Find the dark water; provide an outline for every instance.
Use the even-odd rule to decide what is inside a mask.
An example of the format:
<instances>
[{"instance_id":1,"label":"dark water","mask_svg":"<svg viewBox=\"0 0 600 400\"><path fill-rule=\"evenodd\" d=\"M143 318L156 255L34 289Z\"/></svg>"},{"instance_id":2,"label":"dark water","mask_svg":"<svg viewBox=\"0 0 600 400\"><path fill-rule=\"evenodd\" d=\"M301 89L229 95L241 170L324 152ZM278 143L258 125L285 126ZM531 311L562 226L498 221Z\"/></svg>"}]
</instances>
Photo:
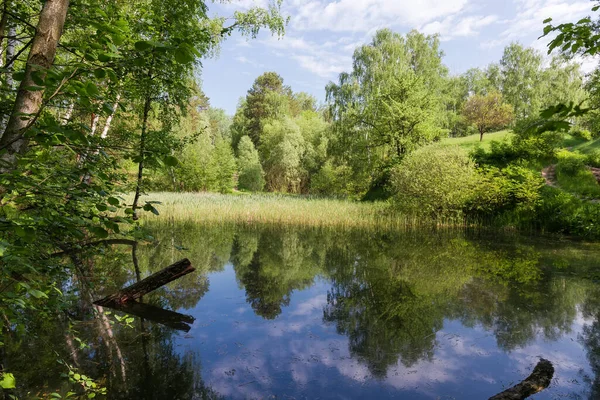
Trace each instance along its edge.
<instances>
[{"instance_id":1,"label":"dark water","mask_svg":"<svg viewBox=\"0 0 600 400\"><path fill-rule=\"evenodd\" d=\"M115 321L120 311L105 316L108 326L81 303L80 320L74 327L85 346L74 354L63 328L41 321L29 340L9 344L5 362L18 377L23 392L39 393L57 387L64 366L56 363L55 348L64 360L108 388L109 398L138 399L201 399L205 398L260 399L486 399L526 378L541 356L553 362L556 371L551 387L533 399L599 399L600 389L600 246L562 240L517 236L425 232L385 233L292 229L211 228L191 225L150 227L157 242L137 249L143 276L187 256L198 270L143 300L149 304L195 317L188 332L136 317L129 325ZM128 252L106 252L95 261L96 280L94 286L99 295L136 280Z\"/></svg>"}]
</instances>

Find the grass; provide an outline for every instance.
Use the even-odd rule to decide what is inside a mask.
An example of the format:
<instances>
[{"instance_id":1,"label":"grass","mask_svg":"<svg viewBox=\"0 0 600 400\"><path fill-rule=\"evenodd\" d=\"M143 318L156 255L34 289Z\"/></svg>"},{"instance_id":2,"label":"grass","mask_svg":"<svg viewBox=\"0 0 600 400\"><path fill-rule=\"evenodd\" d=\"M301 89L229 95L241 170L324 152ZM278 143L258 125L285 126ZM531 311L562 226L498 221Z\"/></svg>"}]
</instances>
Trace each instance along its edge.
<instances>
[{"instance_id":1,"label":"grass","mask_svg":"<svg viewBox=\"0 0 600 400\"><path fill-rule=\"evenodd\" d=\"M248 225L275 224L282 226L290 226L385 229L392 228L406 228L419 226L458 227L466 225L452 221L440 220L436 221L413 217L390 211L387 203L370 203L331 199L271 194L250 194L246 195L201 193L178 193L161 192L148 194L142 201L159 201L160 220L173 220L179 222L185 221L209 224L244 224ZM143 219L150 220L156 217L149 213L143 213Z\"/></svg>"},{"instance_id":2,"label":"grass","mask_svg":"<svg viewBox=\"0 0 600 400\"><path fill-rule=\"evenodd\" d=\"M557 183L561 189L570 193L586 198L600 198L600 186L595 177L586 165L586 156L579 153L571 152L564 150L559 152L557 156L558 160L556 167L556 171Z\"/></svg>"},{"instance_id":3,"label":"grass","mask_svg":"<svg viewBox=\"0 0 600 400\"><path fill-rule=\"evenodd\" d=\"M501 141L512 136L513 134L511 130L505 130L496 132L483 134L483 142L480 142L479 134L477 134L459 138L448 138L444 139L435 145L444 147L447 146L453 146L457 145L462 148L470 152L472 150L480 146L486 150L489 150L492 141Z\"/></svg>"},{"instance_id":4,"label":"grass","mask_svg":"<svg viewBox=\"0 0 600 400\"><path fill-rule=\"evenodd\" d=\"M589 141L581 141L572 148L573 151L578 151L584 154L589 154L595 151L600 151L600 138L599 138Z\"/></svg>"}]
</instances>

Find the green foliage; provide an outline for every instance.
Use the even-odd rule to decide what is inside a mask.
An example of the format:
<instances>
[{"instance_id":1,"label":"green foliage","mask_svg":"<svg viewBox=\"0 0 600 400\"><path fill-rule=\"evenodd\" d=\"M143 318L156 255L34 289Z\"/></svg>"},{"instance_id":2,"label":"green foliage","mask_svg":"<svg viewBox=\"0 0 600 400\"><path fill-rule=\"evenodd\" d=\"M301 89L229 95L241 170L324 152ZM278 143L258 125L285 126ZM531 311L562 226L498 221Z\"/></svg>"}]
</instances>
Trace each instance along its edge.
<instances>
[{"instance_id":1,"label":"green foliage","mask_svg":"<svg viewBox=\"0 0 600 400\"><path fill-rule=\"evenodd\" d=\"M260 148L264 163L267 187L270 191L283 192L298 192L305 172L301 167L301 162L306 150L306 142L298 126L289 117L281 120L273 120L266 124L264 128L262 144Z\"/></svg>"},{"instance_id":2,"label":"green foliage","mask_svg":"<svg viewBox=\"0 0 600 400\"><path fill-rule=\"evenodd\" d=\"M475 165L466 152L458 148L437 148L433 145L411 153L392 171L391 184L395 193L394 202L397 208L414 215L437 216L449 217L460 216L467 203L472 196L477 184L477 174Z\"/></svg>"},{"instance_id":3,"label":"green foliage","mask_svg":"<svg viewBox=\"0 0 600 400\"><path fill-rule=\"evenodd\" d=\"M223 141L219 141L215 146L214 150L211 155L211 159L208 166L209 170L214 171L214 187L221 193L229 193L235 186L235 175L237 171L237 167L235 158L229 142Z\"/></svg>"},{"instance_id":4,"label":"green foliage","mask_svg":"<svg viewBox=\"0 0 600 400\"><path fill-rule=\"evenodd\" d=\"M557 157L558 161L556 165L557 180L560 188L570 193L581 196L595 198L600 198L600 186L596 178L588 168L587 164L589 159L589 156L564 150L558 153Z\"/></svg>"},{"instance_id":5,"label":"green foliage","mask_svg":"<svg viewBox=\"0 0 600 400\"><path fill-rule=\"evenodd\" d=\"M493 91L484 96L475 94L468 99L464 105L463 114L467 122L476 127L480 135L480 140L483 140L484 133L508 126L513 121L513 110L512 106L503 102L502 96L499 92Z\"/></svg>"},{"instance_id":6,"label":"green foliage","mask_svg":"<svg viewBox=\"0 0 600 400\"><path fill-rule=\"evenodd\" d=\"M409 152L424 144L441 137L444 132L442 128L443 92L445 88L446 67L442 63L438 37L426 36L415 31L403 36L388 30L381 30L376 33L371 43L360 47L354 53L353 72L341 74L337 84L332 83L327 86L327 97L329 104L329 113L333 121L332 146L334 155L353 169L353 185L360 194L364 193L386 168L395 164Z\"/></svg>"},{"instance_id":7,"label":"green foliage","mask_svg":"<svg viewBox=\"0 0 600 400\"><path fill-rule=\"evenodd\" d=\"M575 127L570 130L569 133L571 136L577 139L581 139L585 141L589 141L592 140L592 133L588 130Z\"/></svg>"},{"instance_id":8,"label":"green foliage","mask_svg":"<svg viewBox=\"0 0 600 400\"><path fill-rule=\"evenodd\" d=\"M239 174L238 181L238 186L240 189L254 192L258 192L262 191L265 185L264 172L261 166L258 153L251 140L248 136L243 136L238 145L238 157L237 161Z\"/></svg>"}]
</instances>

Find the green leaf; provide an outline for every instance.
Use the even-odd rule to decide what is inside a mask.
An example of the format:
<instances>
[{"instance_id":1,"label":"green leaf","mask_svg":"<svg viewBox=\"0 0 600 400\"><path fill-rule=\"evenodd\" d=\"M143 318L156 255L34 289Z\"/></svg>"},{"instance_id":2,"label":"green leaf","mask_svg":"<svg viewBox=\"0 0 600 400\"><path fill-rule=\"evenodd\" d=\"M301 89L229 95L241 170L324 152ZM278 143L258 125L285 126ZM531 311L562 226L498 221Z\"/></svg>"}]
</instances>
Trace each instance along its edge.
<instances>
[{"instance_id":1,"label":"green leaf","mask_svg":"<svg viewBox=\"0 0 600 400\"><path fill-rule=\"evenodd\" d=\"M117 198L113 197L109 197L107 200L110 205L117 206L121 203L120 202Z\"/></svg>"},{"instance_id":2,"label":"green leaf","mask_svg":"<svg viewBox=\"0 0 600 400\"><path fill-rule=\"evenodd\" d=\"M15 389L16 387L16 381L14 375L11 373L3 373L0 377L0 387L3 389Z\"/></svg>"},{"instance_id":3,"label":"green leaf","mask_svg":"<svg viewBox=\"0 0 600 400\"><path fill-rule=\"evenodd\" d=\"M97 237L102 239L107 238L109 234L108 231L103 228L99 227L92 227L91 229L90 227L90 232L94 234Z\"/></svg>"},{"instance_id":4,"label":"green leaf","mask_svg":"<svg viewBox=\"0 0 600 400\"><path fill-rule=\"evenodd\" d=\"M99 211L103 212L107 210L109 208L104 204L97 204L96 207Z\"/></svg>"},{"instance_id":5,"label":"green leaf","mask_svg":"<svg viewBox=\"0 0 600 400\"><path fill-rule=\"evenodd\" d=\"M42 71L33 71L31 74L31 78L36 85L40 86L44 86L44 79L42 75Z\"/></svg>"},{"instance_id":6,"label":"green leaf","mask_svg":"<svg viewBox=\"0 0 600 400\"><path fill-rule=\"evenodd\" d=\"M147 203L146 203L143 208L145 211L149 211L158 216L159 214L158 210L151 204Z\"/></svg>"},{"instance_id":7,"label":"green leaf","mask_svg":"<svg viewBox=\"0 0 600 400\"><path fill-rule=\"evenodd\" d=\"M550 23L552 20L552 18L548 18L544 20L543 23L546 24Z\"/></svg>"},{"instance_id":8,"label":"green leaf","mask_svg":"<svg viewBox=\"0 0 600 400\"><path fill-rule=\"evenodd\" d=\"M182 46L175 51L175 59L178 63L183 64L192 63L195 59L192 53L186 47Z\"/></svg>"},{"instance_id":9,"label":"green leaf","mask_svg":"<svg viewBox=\"0 0 600 400\"><path fill-rule=\"evenodd\" d=\"M79 380L81 379L81 375L77 373L75 373L73 377L74 379L78 381Z\"/></svg>"},{"instance_id":10,"label":"green leaf","mask_svg":"<svg viewBox=\"0 0 600 400\"><path fill-rule=\"evenodd\" d=\"M164 163L166 166L173 167L177 166L179 163L178 159L176 157L172 156L168 156L164 159Z\"/></svg>"},{"instance_id":11,"label":"green leaf","mask_svg":"<svg viewBox=\"0 0 600 400\"><path fill-rule=\"evenodd\" d=\"M92 392L93 393L89 393L88 396L89 399L92 399L96 397L96 393Z\"/></svg>"},{"instance_id":12,"label":"green leaf","mask_svg":"<svg viewBox=\"0 0 600 400\"><path fill-rule=\"evenodd\" d=\"M135 43L135 49L139 51L145 51L153 47L153 46L150 42L146 41L139 41Z\"/></svg>"},{"instance_id":13,"label":"green leaf","mask_svg":"<svg viewBox=\"0 0 600 400\"><path fill-rule=\"evenodd\" d=\"M48 296L44 293L40 291L35 289L32 289L28 291L28 293L37 299L44 298L48 298Z\"/></svg>"},{"instance_id":14,"label":"green leaf","mask_svg":"<svg viewBox=\"0 0 600 400\"><path fill-rule=\"evenodd\" d=\"M99 79L102 79L106 77L106 71L103 69L97 69L93 71L95 77Z\"/></svg>"},{"instance_id":15,"label":"green leaf","mask_svg":"<svg viewBox=\"0 0 600 400\"><path fill-rule=\"evenodd\" d=\"M99 92L99 91L96 85L92 82L87 82L86 85L85 89L88 95L93 97L98 96Z\"/></svg>"},{"instance_id":16,"label":"green leaf","mask_svg":"<svg viewBox=\"0 0 600 400\"><path fill-rule=\"evenodd\" d=\"M13 79L17 81L21 81L23 80L25 76L25 72L23 71L19 71L14 73L13 74Z\"/></svg>"}]
</instances>

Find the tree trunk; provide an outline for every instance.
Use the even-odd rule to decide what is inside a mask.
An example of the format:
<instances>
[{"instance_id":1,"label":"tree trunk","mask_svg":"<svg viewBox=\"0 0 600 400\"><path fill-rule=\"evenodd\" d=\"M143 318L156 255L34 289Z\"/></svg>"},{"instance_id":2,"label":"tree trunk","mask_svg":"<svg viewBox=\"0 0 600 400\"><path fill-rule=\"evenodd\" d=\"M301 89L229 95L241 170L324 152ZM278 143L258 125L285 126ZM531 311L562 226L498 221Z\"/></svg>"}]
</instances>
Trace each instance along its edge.
<instances>
[{"instance_id":1,"label":"tree trunk","mask_svg":"<svg viewBox=\"0 0 600 400\"><path fill-rule=\"evenodd\" d=\"M145 146L147 127L148 121L148 117L151 105L151 98L148 96L145 101L140 142L140 146L138 172L136 188L134 200L132 207L133 213L133 220L139 219L137 212L139 200L141 193L142 186L143 180L143 174L145 154Z\"/></svg>"},{"instance_id":2,"label":"tree trunk","mask_svg":"<svg viewBox=\"0 0 600 400\"><path fill-rule=\"evenodd\" d=\"M530 376L517 385L505 391L490 398L489 400L522 400L540 392L550 386L550 384L554 375L554 368L551 362L545 359L541 359Z\"/></svg>"},{"instance_id":3,"label":"tree trunk","mask_svg":"<svg viewBox=\"0 0 600 400\"><path fill-rule=\"evenodd\" d=\"M6 60L4 64L6 69L5 73L6 75L6 88L9 93L12 92L14 84L13 74L14 66L13 58L15 54L15 45L16 41L14 38L16 35L16 29L13 23L9 25L8 32L8 36L6 49L5 60ZM4 114L0 122L0 132L4 132L6 128L8 122L9 114ZM3 34L5 29L7 27L1 27ZM0 41L1 46L2 41ZM6 2L5 5L6 8Z\"/></svg>"},{"instance_id":4,"label":"tree trunk","mask_svg":"<svg viewBox=\"0 0 600 400\"><path fill-rule=\"evenodd\" d=\"M7 148L8 152L2 156L2 160L9 168L13 166L16 160L17 154L24 152L28 145L28 140L23 136L26 130L34 120L42 105L44 90L27 90L32 86L37 86L31 76L38 70L41 78L45 79L46 74L45 70L50 69L53 65L57 48L63 29L70 0L46 0L42 9L25 70L25 76L20 85L12 112L4 132L0 132L0 146Z\"/></svg>"},{"instance_id":5,"label":"tree trunk","mask_svg":"<svg viewBox=\"0 0 600 400\"><path fill-rule=\"evenodd\" d=\"M2 47L4 39L6 35L5 34L7 25L8 13L7 15L8 8L8 4L9 0L4 0L3 3L3 9L2 16L0 20L0 53L1 55L3 51Z\"/></svg>"},{"instance_id":6,"label":"tree trunk","mask_svg":"<svg viewBox=\"0 0 600 400\"><path fill-rule=\"evenodd\" d=\"M484 133L483 131L480 131L480 142L482 142L483 141L483 137Z\"/></svg>"},{"instance_id":7,"label":"tree trunk","mask_svg":"<svg viewBox=\"0 0 600 400\"><path fill-rule=\"evenodd\" d=\"M111 113L107 118L101 136L102 139L105 139L108 135L111 124L112 121L116 113L118 108L121 95L122 94L118 93L113 107L113 111Z\"/></svg>"},{"instance_id":8,"label":"tree trunk","mask_svg":"<svg viewBox=\"0 0 600 400\"><path fill-rule=\"evenodd\" d=\"M128 287L123 289L116 293L94 302L95 305L104 306L116 306L139 299L146 294L159 288L183 276L195 271L188 259L183 259L160 271Z\"/></svg>"}]
</instances>

